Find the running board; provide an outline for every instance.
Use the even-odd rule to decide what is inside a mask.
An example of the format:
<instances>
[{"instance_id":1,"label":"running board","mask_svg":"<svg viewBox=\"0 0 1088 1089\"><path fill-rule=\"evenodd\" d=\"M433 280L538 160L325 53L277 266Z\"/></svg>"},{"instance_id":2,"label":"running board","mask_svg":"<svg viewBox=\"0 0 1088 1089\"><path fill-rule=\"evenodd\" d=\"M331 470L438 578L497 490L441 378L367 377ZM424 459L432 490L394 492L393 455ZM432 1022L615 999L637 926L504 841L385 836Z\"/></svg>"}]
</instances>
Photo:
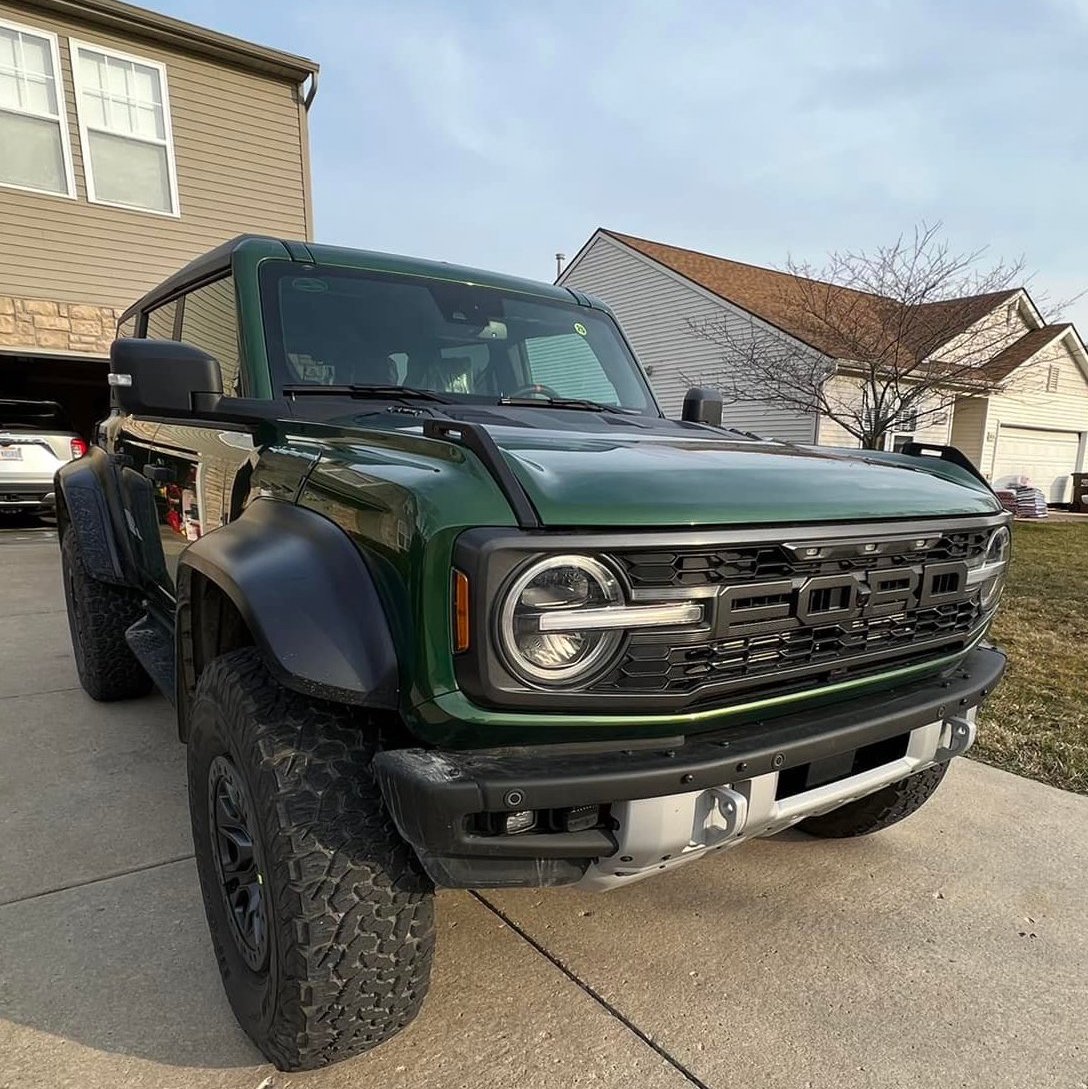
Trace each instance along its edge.
<instances>
[{"instance_id":1,"label":"running board","mask_svg":"<svg viewBox=\"0 0 1088 1089\"><path fill-rule=\"evenodd\" d=\"M176 699L175 682L175 658L173 634L164 623L148 613L131 625L125 632L126 641L135 656L163 695L174 705Z\"/></svg>"}]
</instances>

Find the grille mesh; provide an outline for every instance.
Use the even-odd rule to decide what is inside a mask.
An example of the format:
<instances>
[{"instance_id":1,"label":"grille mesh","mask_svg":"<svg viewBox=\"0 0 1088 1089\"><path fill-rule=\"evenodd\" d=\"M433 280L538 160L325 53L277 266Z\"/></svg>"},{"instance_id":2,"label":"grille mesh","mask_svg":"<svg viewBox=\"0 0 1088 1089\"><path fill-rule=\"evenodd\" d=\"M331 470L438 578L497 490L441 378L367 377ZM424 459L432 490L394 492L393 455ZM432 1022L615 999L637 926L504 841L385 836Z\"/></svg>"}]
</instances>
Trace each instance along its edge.
<instances>
[{"instance_id":1,"label":"grille mesh","mask_svg":"<svg viewBox=\"0 0 1088 1089\"><path fill-rule=\"evenodd\" d=\"M889 614L804 625L792 617L777 622L754 624L723 637L701 642L644 634L632 639L621 659L592 685L592 692L620 694L655 693L695 696L704 688L781 689L788 684L783 671L841 679L873 671L875 654L883 670L905 660L915 661L946 654L976 629L982 617L977 603L963 594L956 600ZM787 596L772 587L762 596L758 584L855 573L914 568L940 563L977 560L984 554L990 530L982 529L944 534L922 550L903 544L874 556L853 555L797 560L781 545L721 546L649 551L627 551L612 556L636 591L738 586L752 587L748 605L775 604ZM837 606L839 588L813 591L812 614ZM934 591L945 591L938 574Z\"/></svg>"},{"instance_id":2,"label":"grille mesh","mask_svg":"<svg viewBox=\"0 0 1088 1089\"><path fill-rule=\"evenodd\" d=\"M986 548L989 530L976 530L944 535L928 549L869 557L860 556L825 560L793 560L783 547L776 545L696 548L671 551L634 551L617 554L615 558L635 589L691 587L753 582L799 576L816 576L858 571L881 570L912 564L968 560L980 557Z\"/></svg>"},{"instance_id":3,"label":"grille mesh","mask_svg":"<svg viewBox=\"0 0 1088 1089\"><path fill-rule=\"evenodd\" d=\"M666 644L632 644L619 664L595 686L598 691L630 692L691 693L706 685L766 677L794 667L823 666L842 670L843 677L851 674L850 659L873 653L903 649L909 653L916 644L946 637L952 639L971 631L979 619L979 609L973 602L950 603L910 613L830 625L802 628L707 643L673 647Z\"/></svg>"}]
</instances>

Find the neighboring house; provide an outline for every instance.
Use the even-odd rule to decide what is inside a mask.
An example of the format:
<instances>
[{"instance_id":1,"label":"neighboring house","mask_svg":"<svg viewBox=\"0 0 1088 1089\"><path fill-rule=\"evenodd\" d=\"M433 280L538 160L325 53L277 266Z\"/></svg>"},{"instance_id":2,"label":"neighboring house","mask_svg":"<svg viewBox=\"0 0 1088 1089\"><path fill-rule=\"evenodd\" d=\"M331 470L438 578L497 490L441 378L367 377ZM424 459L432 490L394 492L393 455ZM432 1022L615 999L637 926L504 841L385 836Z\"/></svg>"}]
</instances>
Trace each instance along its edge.
<instances>
[{"instance_id":1,"label":"neighboring house","mask_svg":"<svg viewBox=\"0 0 1088 1089\"><path fill-rule=\"evenodd\" d=\"M795 343L799 351L821 352L839 371L829 381L828 394L847 403L859 396L848 360L839 358L834 344L804 327L784 308L785 286L794 279L790 274L748 265L599 228L560 275L558 283L597 295L612 307L650 373L651 381L667 415L679 415L689 379L721 370L721 348L696 331L703 324L725 323L749 337L764 336ZM991 392L981 397L964 388L948 408L900 421L900 430L887 434L887 448L899 448L909 439L958 446L996 486L1026 476L1055 503L1070 499L1071 473L1085 468L1088 427L1088 354L1073 325L1047 325L1022 288L929 307L953 305L965 345L979 328L1001 329L989 342L1002 346L992 358L979 362ZM803 413L765 404L727 403L723 416L726 423L787 441L857 447L858 441L832 419L817 413ZM957 350L954 337L947 350Z\"/></svg>"},{"instance_id":2,"label":"neighboring house","mask_svg":"<svg viewBox=\"0 0 1088 1089\"><path fill-rule=\"evenodd\" d=\"M255 45L114 0L0 0L0 396L51 397L67 404L83 432L104 406L104 363L120 314L138 297L196 255L246 230L307 240L313 235L306 114L315 93L318 67L313 61Z\"/></svg>"}]
</instances>

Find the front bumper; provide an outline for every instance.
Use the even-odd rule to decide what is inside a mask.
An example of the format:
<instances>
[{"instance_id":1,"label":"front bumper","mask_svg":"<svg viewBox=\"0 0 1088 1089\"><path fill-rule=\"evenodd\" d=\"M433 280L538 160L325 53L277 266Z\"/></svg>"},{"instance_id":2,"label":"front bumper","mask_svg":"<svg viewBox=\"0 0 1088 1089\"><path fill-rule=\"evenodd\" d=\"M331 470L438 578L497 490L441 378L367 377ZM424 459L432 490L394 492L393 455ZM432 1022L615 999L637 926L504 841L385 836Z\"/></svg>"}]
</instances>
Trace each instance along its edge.
<instances>
[{"instance_id":1,"label":"front bumper","mask_svg":"<svg viewBox=\"0 0 1088 1089\"><path fill-rule=\"evenodd\" d=\"M392 818L436 884L449 887L503 887L581 884L591 887L612 887L757 835L766 835L852 800L965 751L975 738L973 709L991 692L1005 670L1005 656L990 646L972 650L954 670L814 710L800 711L695 736L666 748L661 741L538 746L467 751L408 749L386 751L375 757L374 768ZM609 806L606 821L588 831L481 834L479 815L529 810L554 811L591 805Z\"/></svg>"}]
</instances>

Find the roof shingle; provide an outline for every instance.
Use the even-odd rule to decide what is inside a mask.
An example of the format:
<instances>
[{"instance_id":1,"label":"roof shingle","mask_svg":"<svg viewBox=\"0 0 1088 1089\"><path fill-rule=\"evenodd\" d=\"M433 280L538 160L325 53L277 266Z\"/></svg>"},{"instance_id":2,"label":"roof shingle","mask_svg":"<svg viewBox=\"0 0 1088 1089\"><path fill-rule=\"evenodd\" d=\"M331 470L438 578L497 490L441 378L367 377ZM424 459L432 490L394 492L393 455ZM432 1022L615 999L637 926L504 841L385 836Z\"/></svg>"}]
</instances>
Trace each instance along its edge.
<instances>
[{"instance_id":1,"label":"roof shingle","mask_svg":"<svg viewBox=\"0 0 1088 1089\"><path fill-rule=\"evenodd\" d=\"M857 358L857 344L868 339L875 343L888 339L878 331L892 320L902 304L882 296L764 268L603 229L602 232L663 265L692 282L834 358ZM909 324L902 348L914 355L914 363L979 320L1000 303L1018 295L1018 288L918 305ZM793 301L805 294L811 301L813 289L818 289L830 315L836 313L842 316L841 326L849 326L852 336L838 332L836 320L822 320L811 312L812 307Z\"/></svg>"}]
</instances>

